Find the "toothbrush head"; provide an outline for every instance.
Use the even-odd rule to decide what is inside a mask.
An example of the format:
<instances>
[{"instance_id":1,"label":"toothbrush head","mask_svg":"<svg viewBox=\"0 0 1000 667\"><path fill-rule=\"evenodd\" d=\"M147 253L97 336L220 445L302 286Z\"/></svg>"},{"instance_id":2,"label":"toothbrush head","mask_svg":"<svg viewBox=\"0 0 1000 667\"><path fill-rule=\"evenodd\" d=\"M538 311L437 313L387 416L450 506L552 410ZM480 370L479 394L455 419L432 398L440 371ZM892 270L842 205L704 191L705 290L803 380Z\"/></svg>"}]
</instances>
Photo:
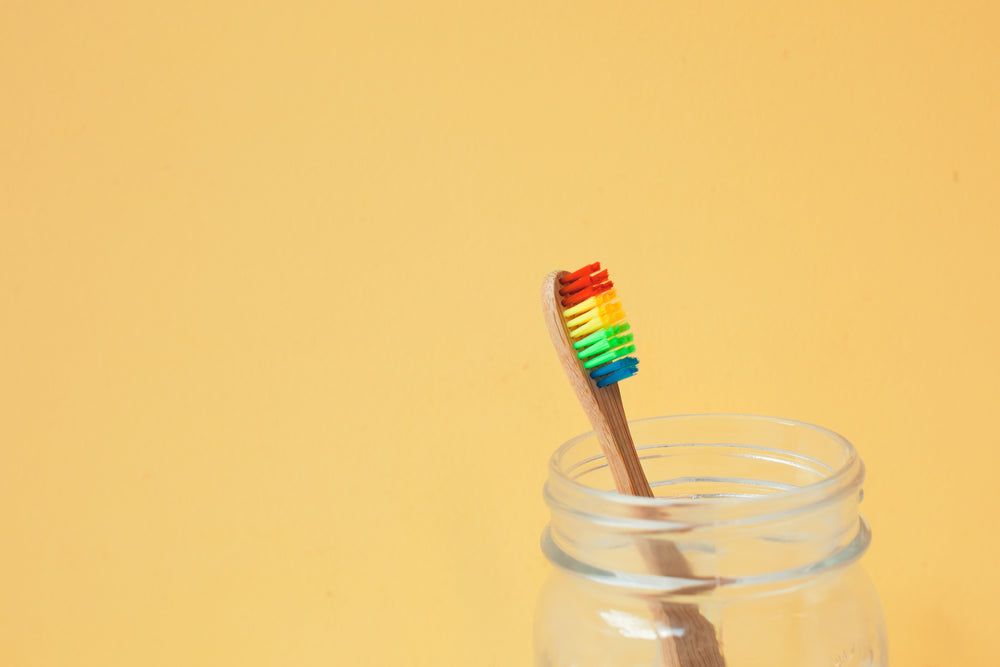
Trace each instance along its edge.
<instances>
[{"instance_id":1,"label":"toothbrush head","mask_svg":"<svg viewBox=\"0 0 1000 667\"><path fill-rule=\"evenodd\" d=\"M601 270L600 263L594 263L561 277L559 293L565 324L578 358L598 387L608 386L636 374L638 361L632 354L635 349L629 324L625 320L625 315L607 271Z\"/></svg>"}]
</instances>

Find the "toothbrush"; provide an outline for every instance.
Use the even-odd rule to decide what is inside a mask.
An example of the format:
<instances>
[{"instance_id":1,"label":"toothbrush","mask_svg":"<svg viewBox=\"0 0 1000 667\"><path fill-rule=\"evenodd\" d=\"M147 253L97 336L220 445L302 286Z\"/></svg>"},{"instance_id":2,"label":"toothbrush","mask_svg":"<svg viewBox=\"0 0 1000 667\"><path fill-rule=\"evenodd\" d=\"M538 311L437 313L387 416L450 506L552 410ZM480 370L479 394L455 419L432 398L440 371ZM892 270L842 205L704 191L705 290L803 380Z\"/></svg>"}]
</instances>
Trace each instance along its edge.
<instances>
[{"instance_id":1,"label":"toothbrush","mask_svg":"<svg viewBox=\"0 0 1000 667\"><path fill-rule=\"evenodd\" d=\"M617 383L637 373L638 366L632 334L613 284L599 263L591 263L574 272L554 271L545 277L542 287L542 304L547 327L563 368L598 438L619 493L650 498L654 496L632 439ZM667 667L724 667L725 663L713 626L699 611L695 604L653 603L661 658ZM688 563L673 542L640 542L639 547L652 570L665 576L695 579Z\"/></svg>"}]
</instances>

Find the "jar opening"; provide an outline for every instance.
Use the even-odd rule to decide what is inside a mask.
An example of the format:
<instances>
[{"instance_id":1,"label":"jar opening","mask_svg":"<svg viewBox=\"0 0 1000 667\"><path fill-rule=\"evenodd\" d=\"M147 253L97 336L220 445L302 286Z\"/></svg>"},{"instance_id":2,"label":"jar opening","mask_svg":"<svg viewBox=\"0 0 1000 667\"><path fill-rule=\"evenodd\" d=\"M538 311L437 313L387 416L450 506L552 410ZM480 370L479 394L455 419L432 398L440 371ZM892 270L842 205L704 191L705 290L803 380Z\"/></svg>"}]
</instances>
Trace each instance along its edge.
<instances>
[{"instance_id":1,"label":"jar opening","mask_svg":"<svg viewBox=\"0 0 1000 667\"><path fill-rule=\"evenodd\" d=\"M656 498L635 497L617 493L602 450L594 432L582 435L561 446L552 457L544 496L552 511L552 521L543 545L552 563L592 579L605 579L622 585L676 589L703 583L705 575L727 585L745 585L793 579L851 562L866 550L871 536L858 512L865 467L848 440L827 429L796 421L758 416L720 414L661 417L630 422L634 441ZM671 542L701 579L687 581L652 570L637 544Z\"/></svg>"},{"instance_id":2,"label":"jar opening","mask_svg":"<svg viewBox=\"0 0 1000 667\"><path fill-rule=\"evenodd\" d=\"M561 446L550 459L549 498L557 489L581 509L614 516L641 516L647 520L699 523L770 518L774 513L800 510L854 489L859 491L865 469L850 441L828 429L792 420L752 415L708 414L648 418L629 422L635 443L656 498L652 499L618 494L600 444L593 432L580 435Z\"/></svg>"}]
</instances>

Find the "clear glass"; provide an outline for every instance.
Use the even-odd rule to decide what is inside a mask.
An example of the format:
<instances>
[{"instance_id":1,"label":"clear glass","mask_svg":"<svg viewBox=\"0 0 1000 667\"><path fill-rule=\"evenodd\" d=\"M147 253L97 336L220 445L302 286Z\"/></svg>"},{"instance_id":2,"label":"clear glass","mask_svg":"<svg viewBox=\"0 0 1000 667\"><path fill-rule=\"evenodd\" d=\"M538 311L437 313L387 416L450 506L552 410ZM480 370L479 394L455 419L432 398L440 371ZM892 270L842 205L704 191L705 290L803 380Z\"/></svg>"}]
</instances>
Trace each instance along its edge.
<instances>
[{"instance_id":1,"label":"clear glass","mask_svg":"<svg viewBox=\"0 0 1000 667\"><path fill-rule=\"evenodd\" d=\"M555 451L544 493L552 518L542 537L542 549L554 568L539 597L535 622L535 666L540 667L668 666L663 654L665 641L682 642L695 636L698 614L664 614L664 610L695 610L713 625L728 667L883 667L888 664L884 622L876 591L858 561L871 541L869 527L859 512L865 466L848 440L826 429L789 420L743 415L692 415L631 421L633 436L656 499L618 495L598 442L592 433L575 438ZM649 556L668 541L678 548L690 567L688 572L663 572Z\"/></svg>"}]
</instances>

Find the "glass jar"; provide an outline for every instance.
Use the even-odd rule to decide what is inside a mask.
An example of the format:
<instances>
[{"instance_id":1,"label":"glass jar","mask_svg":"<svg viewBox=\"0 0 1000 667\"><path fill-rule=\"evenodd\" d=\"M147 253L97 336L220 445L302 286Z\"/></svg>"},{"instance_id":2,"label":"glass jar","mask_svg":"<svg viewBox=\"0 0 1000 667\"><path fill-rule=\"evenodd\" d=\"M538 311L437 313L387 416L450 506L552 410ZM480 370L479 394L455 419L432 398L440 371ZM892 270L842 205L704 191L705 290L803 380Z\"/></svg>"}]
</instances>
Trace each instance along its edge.
<instances>
[{"instance_id":1,"label":"glass jar","mask_svg":"<svg viewBox=\"0 0 1000 667\"><path fill-rule=\"evenodd\" d=\"M619 495L593 432L570 440L553 454L545 494L552 518L542 537L542 549L554 568L538 600L535 624L535 666L540 667L696 666L721 664L697 657L695 652L721 650L727 667L883 667L888 664L884 623L876 591L859 563L872 535L859 511L865 467L850 443L839 435L819 427L783 419L734 415L693 415L631 421L633 437L656 499ZM654 554L677 548L683 557L666 570Z\"/></svg>"}]
</instances>

